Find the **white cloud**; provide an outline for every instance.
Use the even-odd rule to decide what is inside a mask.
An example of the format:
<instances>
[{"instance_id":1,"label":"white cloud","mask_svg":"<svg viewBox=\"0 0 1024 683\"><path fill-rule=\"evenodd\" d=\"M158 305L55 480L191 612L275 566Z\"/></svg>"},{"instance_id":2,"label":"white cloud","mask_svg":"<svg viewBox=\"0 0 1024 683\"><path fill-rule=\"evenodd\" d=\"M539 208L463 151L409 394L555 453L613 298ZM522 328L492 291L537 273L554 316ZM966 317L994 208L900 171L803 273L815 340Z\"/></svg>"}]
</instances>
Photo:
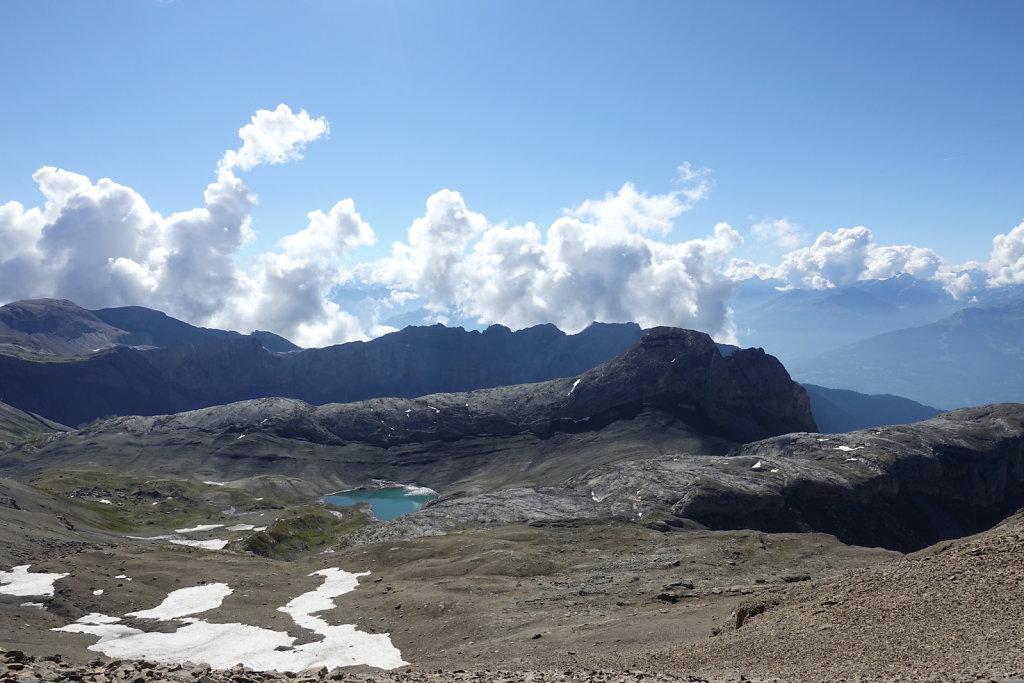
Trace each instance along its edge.
<instances>
[{"instance_id":1,"label":"white cloud","mask_svg":"<svg viewBox=\"0 0 1024 683\"><path fill-rule=\"evenodd\" d=\"M328 123L324 117L313 119L304 109L295 114L286 104L280 104L274 111L260 110L253 116L250 123L238 130L243 144L239 149L226 151L218 166L218 170L232 170L236 168L246 171L263 164L278 164L302 158L301 152L307 143L328 133Z\"/></svg>"},{"instance_id":2,"label":"white cloud","mask_svg":"<svg viewBox=\"0 0 1024 683\"><path fill-rule=\"evenodd\" d=\"M306 344L364 338L374 330L327 301L332 288L348 276L332 264L346 250L375 241L373 230L359 216L351 199L341 200L328 211L310 211L308 227L281 240L282 252L259 255L252 273L242 272L233 261L240 248L252 238L251 213L257 201L254 193L233 173L235 168L246 170L263 163L278 163L297 158L304 145L326 133L327 122L281 105L274 111L260 110L240 132L242 147L227 152L219 164L216 179L205 188L203 206L165 216L151 209L141 195L130 188L105 178L94 183L86 176L47 166L32 175L45 199L44 206L26 209L15 201L0 206L0 299L9 300L47 296L68 298L87 308L127 305L151 306L190 323L246 330L267 328Z\"/></svg>"},{"instance_id":3,"label":"white cloud","mask_svg":"<svg viewBox=\"0 0 1024 683\"><path fill-rule=\"evenodd\" d=\"M441 190L427 199L425 215L416 219L408 230L408 243L397 242L392 244L392 256L372 265L373 278L382 282L395 284L400 288L414 292L426 300L428 309L436 313L444 313L456 299L456 294L464 281L461 260L467 245L488 226L483 215L469 211L460 193L449 190Z\"/></svg>"},{"instance_id":4,"label":"white cloud","mask_svg":"<svg viewBox=\"0 0 1024 683\"><path fill-rule=\"evenodd\" d=\"M1006 234L999 234L993 240L990 260L985 268L989 273L989 286L998 286L1008 284L1019 284L1024 283L1024 220Z\"/></svg>"},{"instance_id":5,"label":"white cloud","mask_svg":"<svg viewBox=\"0 0 1024 683\"><path fill-rule=\"evenodd\" d=\"M326 215L319 209L306 214L309 221L307 228L285 237L281 241L281 245L288 254L295 256L303 256L321 258L336 258L351 249L363 245L373 245L376 241L376 236L371 227L364 221L356 210L354 201L350 198L337 202Z\"/></svg>"},{"instance_id":6,"label":"white cloud","mask_svg":"<svg viewBox=\"0 0 1024 683\"><path fill-rule=\"evenodd\" d=\"M727 255L743 242L739 234L725 223L716 226L713 235L672 244L646 236L649 232L668 233L674 218L689 210L693 200L681 191L648 196L627 183L617 192L570 209L543 232L533 222L521 226L489 225L484 217L469 210L459 194L445 189L428 200L426 215L413 223L407 243L394 243L391 257L368 267L374 278L424 298L436 315L456 314L487 323L501 323L515 328L550 322L569 332L578 331L594 320L610 322L635 321L645 326L662 324L697 327L729 340L733 333L726 304L736 284L718 272Z\"/></svg>"},{"instance_id":7,"label":"white cloud","mask_svg":"<svg viewBox=\"0 0 1024 683\"><path fill-rule=\"evenodd\" d=\"M877 246L869 229L862 226L821 233L811 245L788 252L776 267L733 259L726 272L739 279L754 277L782 280L789 287L813 289L822 289L852 284L860 280L889 278L902 274L909 274L921 279L933 279L942 282L952 294L956 295L963 289L957 276L948 269L942 257L930 249L910 245L890 246ZM762 229L765 234L775 230L773 226Z\"/></svg>"},{"instance_id":8,"label":"white cloud","mask_svg":"<svg viewBox=\"0 0 1024 683\"><path fill-rule=\"evenodd\" d=\"M776 219L767 218L752 225L751 232L756 241L784 250L792 250L807 242L806 232L797 224L790 221L786 218Z\"/></svg>"}]
</instances>

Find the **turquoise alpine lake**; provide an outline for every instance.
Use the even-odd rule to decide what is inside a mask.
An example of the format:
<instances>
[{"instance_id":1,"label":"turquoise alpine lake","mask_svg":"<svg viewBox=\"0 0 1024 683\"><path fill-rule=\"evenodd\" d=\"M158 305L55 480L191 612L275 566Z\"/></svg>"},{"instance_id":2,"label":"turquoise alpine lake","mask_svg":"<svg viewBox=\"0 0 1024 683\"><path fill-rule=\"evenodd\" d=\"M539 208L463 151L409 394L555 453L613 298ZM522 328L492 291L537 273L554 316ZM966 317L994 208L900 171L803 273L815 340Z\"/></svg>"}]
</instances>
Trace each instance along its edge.
<instances>
[{"instance_id":1,"label":"turquoise alpine lake","mask_svg":"<svg viewBox=\"0 0 1024 683\"><path fill-rule=\"evenodd\" d=\"M427 501L437 498L437 493L423 487L393 487L368 490L358 490L344 491L324 496L322 500L327 503L343 507L353 506L362 503L368 503L375 518L382 521L391 520L408 513L415 512Z\"/></svg>"}]
</instances>

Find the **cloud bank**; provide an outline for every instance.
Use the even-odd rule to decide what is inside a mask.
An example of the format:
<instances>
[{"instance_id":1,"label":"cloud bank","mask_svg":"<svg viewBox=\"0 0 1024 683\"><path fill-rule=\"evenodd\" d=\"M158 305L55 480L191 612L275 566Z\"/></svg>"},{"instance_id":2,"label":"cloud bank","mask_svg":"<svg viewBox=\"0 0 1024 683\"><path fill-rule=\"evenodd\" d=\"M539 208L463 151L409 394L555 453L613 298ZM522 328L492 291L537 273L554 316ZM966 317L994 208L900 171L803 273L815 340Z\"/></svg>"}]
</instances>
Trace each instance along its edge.
<instances>
[{"instance_id":1,"label":"cloud bank","mask_svg":"<svg viewBox=\"0 0 1024 683\"><path fill-rule=\"evenodd\" d=\"M261 165L300 160L305 146L329 134L328 121L284 105L256 112L239 131L240 146L222 153L200 206L165 216L153 210L136 190L106 178L96 181L66 170L43 166L33 176L45 201L33 208L11 200L0 207L0 301L47 297L68 298L87 308L133 305L152 307L194 324L240 330L267 329L309 347L371 337L389 330L378 322L389 311L422 305L433 320L462 319L520 327L550 322L571 333L595 321L695 327L725 342L734 339L729 302L740 280L753 277L778 280L786 287L823 289L906 273L939 282L958 298L974 287L1024 283L1024 223L994 238L990 260L954 268L931 249L911 245L879 246L867 227L841 228L810 240L805 229L787 219L765 219L750 226L752 242L781 255L777 264L755 263L730 257L744 239L734 227L720 222L705 234L678 235L677 220L710 193L709 171L682 164L677 170L675 191L651 195L626 182L617 191L573 205L548 226L495 224L471 208L459 192L445 188L428 197L423 215L411 222L404 240L393 243L388 257L347 270L339 264L378 239L350 197L308 212L306 225L281 239L273 250L257 255L245 271L235 263L240 249L254 238L251 214L258 199L238 175ZM358 305L339 306L339 287L368 292Z\"/></svg>"},{"instance_id":2,"label":"cloud bank","mask_svg":"<svg viewBox=\"0 0 1024 683\"><path fill-rule=\"evenodd\" d=\"M368 277L420 298L439 321L452 314L482 323L501 323L516 328L549 322L568 332L577 332L595 320L610 322L636 321L643 326L667 324L701 328L725 340L734 337L727 306L736 283L719 272L728 254L743 242L738 232L722 222L706 237L673 243L647 237L648 233L669 234L673 221L706 192L700 185L660 195L647 195L628 182L617 192L572 208L543 231L531 222L520 226L490 225L485 217L470 210L459 193L446 189L428 198L425 214L410 226L407 241L393 244L391 256L367 267Z\"/></svg>"}]
</instances>

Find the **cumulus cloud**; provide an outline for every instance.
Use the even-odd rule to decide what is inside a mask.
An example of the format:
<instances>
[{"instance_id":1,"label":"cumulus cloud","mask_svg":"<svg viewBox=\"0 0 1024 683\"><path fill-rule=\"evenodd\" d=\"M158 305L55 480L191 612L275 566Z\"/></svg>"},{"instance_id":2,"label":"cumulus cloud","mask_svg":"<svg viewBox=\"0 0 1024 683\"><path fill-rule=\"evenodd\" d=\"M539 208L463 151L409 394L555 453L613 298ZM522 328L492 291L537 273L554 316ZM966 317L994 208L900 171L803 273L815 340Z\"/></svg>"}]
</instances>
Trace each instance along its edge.
<instances>
[{"instance_id":1,"label":"cumulus cloud","mask_svg":"<svg viewBox=\"0 0 1024 683\"><path fill-rule=\"evenodd\" d=\"M342 200L327 212L310 211L308 227L282 240L280 252L258 256L253 272L242 272L233 261L239 249L252 237L251 214L257 197L233 172L266 163L279 163L300 157L303 146L327 132L327 122L281 105L272 111L261 110L239 132L243 145L225 153L217 167L216 179L205 188L203 206L165 216L155 212L134 189L105 178L94 183L86 176L51 167L40 168L33 176L45 200L42 207L27 208L14 201L0 207L0 298L11 300L40 297L63 297L89 308L125 305L147 305L192 323L246 330L267 328L306 343L366 337L371 329L327 301L331 289L347 275L332 265L332 260L353 247L374 242L373 230L360 218L351 199Z\"/></svg>"},{"instance_id":2,"label":"cumulus cloud","mask_svg":"<svg viewBox=\"0 0 1024 683\"><path fill-rule=\"evenodd\" d=\"M902 274L909 274L921 279L933 279L944 283L953 294L959 291L957 276L949 270L941 256L930 249L910 245L880 246L875 244L871 231L867 227L860 226L821 233L810 246L787 252L778 267L734 259L726 272L739 280L753 277L782 280L788 287L814 289L822 289L852 284L860 280L889 278ZM769 231L775 228L764 228Z\"/></svg>"},{"instance_id":3,"label":"cumulus cloud","mask_svg":"<svg viewBox=\"0 0 1024 683\"><path fill-rule=\"evenodd\" d=\"M259 110L252 118L250 123L239 129L239 135L244 144L236 150L228 150L217 167L221 171L237 169L246 171L263 164L278 164L302 158L302 151L306 144L328 133L328 123L324 117L314 119L303 109L296 115L286 104L280 104L274 111Z\"/></svg>"},{"instance_id":4,"label":"cumulus cloud","mask_svg":"<svg viewBox=\"0 0 1024 683\"><path fill-rule=\"evenodd\" d=\"M610 322L635 321L644 326L679 325L703 329L722 339L734 338L727 305L736 283L719 273L726 256L743 242L738 232L722 222L707 237L672 243L648 237L648 233L668 233L674 218L687 211L706 190L700 185L660 195L646 195L627 182L618 192L577 205L543 231L531 222L520 226L490 225L482 215L470 211L460 194L445 189L428 199L426 214L410 227L408 242L393 244L392 256L368 267L374 280L391 282L397 290L421 296L439 319L451 313L489 323L501 323L515 328L548 322L575 333L594 320Z\"/></svg>"},{"instance_id":5,"label":"cumulus cloud","mask_svg":"<svg viewBox=\"0 0 1024 683\"><path fill-rule=\"evenodd\" d=\"M1024 220L1006 234L999 234L993 240L990 261L986 265L986 269L989 273L988 286L998 286L1008 284L1019 284L1024 283Z\"/></svg>"},{"instance_id":6,"label":"cumulus cloud","mask_svg":"<svg viewBox=\"0 0 1024 683\"><path fill-rule=\"evenodd\" d=\"M797 224L790 221L786 218L776 219L767 218L756 223L751 226L751 233L756 241L784 250L792 250L797 248L808 240L804 230Z\"/></svg>"},{"instance_id":7,"label":"cumulus cloud","mask_svg":"<svg viewBox=\"0 0 1024 683\"><path fill-rule=\"evenodd\" d=\"M280 241L284 251L293 256L323 259L337 258L349 250L362 245L373 245L376 241L376 236L372 228L364 221L356 210L353 199L347 198L336 203L326 215L321 209L307 213L308 227L298 232L285 237Z\"/></svg>"}]
</instances>

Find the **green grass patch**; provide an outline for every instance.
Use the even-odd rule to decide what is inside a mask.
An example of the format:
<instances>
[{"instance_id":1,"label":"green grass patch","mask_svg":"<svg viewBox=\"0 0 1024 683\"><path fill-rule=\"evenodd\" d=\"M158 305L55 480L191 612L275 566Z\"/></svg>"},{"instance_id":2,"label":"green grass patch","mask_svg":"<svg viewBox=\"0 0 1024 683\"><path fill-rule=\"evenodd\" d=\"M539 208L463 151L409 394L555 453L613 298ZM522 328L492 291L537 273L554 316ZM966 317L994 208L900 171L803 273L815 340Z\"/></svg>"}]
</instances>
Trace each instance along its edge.
<instances>
[{"instance_id":1,"label":"green grass patch","mask_svg":"<svg viewBox=\"0 0 1024 683\"><path fill-rule=\"evenodd\" d=\"M276 559L287 560L315 552L336 542L341 538L358 530L371 522L363 513L356 511L345 511L341 519L321 509L312 507L300 507L294 509L290 515L275 521L265 532L258 532L239 542L237 548L265 557Z\"/></svg>"}]
</instances>

